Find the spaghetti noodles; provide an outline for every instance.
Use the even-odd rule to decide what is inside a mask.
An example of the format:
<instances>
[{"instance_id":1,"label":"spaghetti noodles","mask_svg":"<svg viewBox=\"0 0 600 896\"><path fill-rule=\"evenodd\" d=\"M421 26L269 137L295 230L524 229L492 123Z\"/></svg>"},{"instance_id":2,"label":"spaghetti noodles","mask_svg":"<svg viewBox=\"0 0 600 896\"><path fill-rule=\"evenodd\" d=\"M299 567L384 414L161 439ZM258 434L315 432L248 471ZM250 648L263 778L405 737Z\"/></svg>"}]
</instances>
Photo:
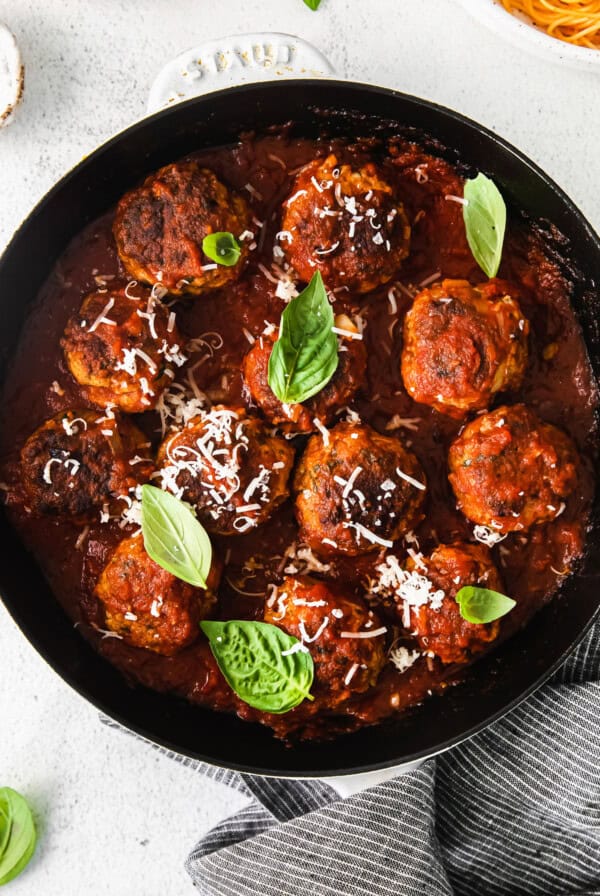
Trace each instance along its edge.
<instances>
[{"instance_id":1,"label":"spaghetti noodles","mask_svg":"<svg viewBox=\"0 0 600 896\"><path fill-rule=\"evenodd\" d=\"M546 31L550 36L580 46L600 50L600 0L501 0L503 6L510 13L525 16L534 25Z\"/></svg>"}]
</instances>

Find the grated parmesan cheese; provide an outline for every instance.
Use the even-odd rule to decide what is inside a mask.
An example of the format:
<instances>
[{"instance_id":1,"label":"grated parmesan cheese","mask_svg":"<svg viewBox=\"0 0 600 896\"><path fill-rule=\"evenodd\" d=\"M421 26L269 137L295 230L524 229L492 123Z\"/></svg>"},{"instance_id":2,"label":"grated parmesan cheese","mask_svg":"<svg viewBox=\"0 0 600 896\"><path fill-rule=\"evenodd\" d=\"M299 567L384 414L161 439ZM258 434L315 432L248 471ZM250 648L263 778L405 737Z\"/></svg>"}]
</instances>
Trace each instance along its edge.
<instances>
[{"instance_id":1,"label":"grated parmesan cheese","mask_svg":"<svg viewBox=\"0 0 600 896\"><path fill-rule=\"evenodd\" d=\"M491 529L483 525L476 525L473 530L473 536L478 541L489 547L492 547L505 539L507 536Z\"/></svg>"},{"instance_id":2,"label":"grated parmesan cheese","mask_svg":"<svg viewBox=\"0 0 600 896\"><path fill-rule=\"evenodd\" d=\"M390 418L385 427L386 431L402 428L406 428L413 431L417 431L421 422L419 418L404 418L397 414Z\"/></svg>"},{"instance_id":3,"label":"grated parmesan cheese","mask_svg":"<svg viewBox=\"0 0 600 896\"><path fill-rule=\"evenodd\" d=\"M452 201L459 204L464 206L468 206L469 201L463 197L458 196L453 194L446 194L443 198L447 201Z\"/></svg>"},{"instance_id":4,"label":"grated parmesan cheese","mask_svg":"<svg viewBox=\"0 0 600 896\"><path fill-rule=\"evenodd\" d=\"M111 310L115 303L115 299L111 297L103 309L90 327L88 332L90 333L94 332L101 323L111 326L116 326L116 322L105 317L105 315Z\"/></svg>"},{"instance_id":5,"label":"grated parmesan cheese","mask_svg":"<svg viewBox=\"0 0 600 896\"><path fill-rule=\"evenodd\" d=\"M399 468L396 468L396 472L398 476L408 482L408 483L421 490L425 490L426 488L425 484L422 483L405 473Z\"/></svg>"},{"instance_id":6,"label":"grated parmesan cheese","mask_svg":"<svg viewBox=\"0 0 600 896\"><path fill-rule=\"evenodd\" d=\"M389 660L396 668L398 672L403 673L409 669L420 657L420 651L416 650L410 650L403 646L399 646L391 649L388 655Z\"/></svg>"},{"instance_id":7,"label":"grated parmesan cheese","mask_svg":"<svg viewBox=\"0 0 600 896\"><path fill-rule=\"evenodd\" d=\"M362 333L349 330L334 326L330 327L332 332L345 338L360 340L364 339Z\"/></svg>"},{"instance_id":8,"label":"grated parmesan cheese","mask_svg":"<svg viewBox=\"0 0 600 896\"><path fill-rule=\"evenodd\" d=\"M330 443L330 435L328 430L324 424L316 417L313 418L313 423L316 428L320 433L322 437L324 446L328 446Z\"/></svg>"},{"instance_id":9,"label":"grated parmesan cheese","mask_svg":"<svg viewBox=\"0 0 600 896\"><path fill-rule=\"evenodd\" d=\"M301 640L303 644L315 642L320 637L327 627L329 623L329 617L325 616L314 635L309 635L307 631L303 620L300 621L299 628L301 636Z\"/></svg>"},{"instance_id":10,"label":"grated parmesan cheese","mask_svg":"<svg viewBox=\"0 0 600 896\"><path fill-rule=\"evenodd\" d=\"M393 541L382 538L370 530L360 523L348 521L342 522L343 528L353 528L356 533L358 542L362 538L372 543L379 544L385 547L393 547Z\"/></svg>"},{"instance_id":11,"label":"grated parmesan cheese","mask_svg":"<svg viewBox=\"0 0 600 896\"><path fill-rule=\"evenodd\" d=\"M360 631L356 632L348 631L340 631L340 637L348 639L364 639L377 637L387 633L387 629L386 625L370 631Z\"/></svg>"},{"instance_id":12,"label":"grated parmesan cheese","mask_svg":"<svg viewBox=\"0 0 600 896\"><path fill-rule=\"evenodd\" d=\"M344 683L347 687L359 668L359 663L354 663L350 668L344 679Z\"/></svg>"},{"instance_id":13,"label":"grated parmesan cheese","mask_svg":"<svg viewBox=\"0 0 600 896\"><path fill-rule=\"evenodd\" d=\"M331 564L325 563L319 560L314 554L311 548L306 545L294 542L285 550L280 569L287 575L305 574L313 572L320 573L328 573L331 569Z\"/></svg>"},{"instance_id":14,"label":"grated parmesan cheese","mask_svg":"<svg viewBox=\"0 0 600 896\"><path fill-rule=\"evenodd\" d=\"M428 605L434 610L440 610L445 596L444 590L435 589L433 584L425 575L414 570L409 571L403 568L395 555L387 555L384 562L375 567L379 578L370 582L370 589L373 594L392 597L403 604L405 612L403 619L405 627L410 627L410 609Z\"/></svg>"}]
</instances>

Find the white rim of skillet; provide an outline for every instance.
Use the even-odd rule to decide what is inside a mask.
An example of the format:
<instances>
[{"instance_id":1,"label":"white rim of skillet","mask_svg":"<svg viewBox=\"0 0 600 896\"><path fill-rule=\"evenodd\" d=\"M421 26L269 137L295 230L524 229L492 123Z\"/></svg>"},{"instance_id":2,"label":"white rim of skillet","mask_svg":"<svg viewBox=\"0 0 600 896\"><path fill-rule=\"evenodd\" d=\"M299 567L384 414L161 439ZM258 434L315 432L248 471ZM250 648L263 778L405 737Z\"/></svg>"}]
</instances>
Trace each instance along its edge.
<instances>
[{"instance_id":1,"label":"white rim of skillet","mask_svg":"<svg viewBox=\"0 0 600 896\"><path fill-rule=\"evenodd\" d=\"M507 11L498 0L456 0L460 5L477 20L516 46L523 48L548 61L572 67L600 72L600 50L577 46L553 37L534 25Z\"/></svg>"}]
</instances>

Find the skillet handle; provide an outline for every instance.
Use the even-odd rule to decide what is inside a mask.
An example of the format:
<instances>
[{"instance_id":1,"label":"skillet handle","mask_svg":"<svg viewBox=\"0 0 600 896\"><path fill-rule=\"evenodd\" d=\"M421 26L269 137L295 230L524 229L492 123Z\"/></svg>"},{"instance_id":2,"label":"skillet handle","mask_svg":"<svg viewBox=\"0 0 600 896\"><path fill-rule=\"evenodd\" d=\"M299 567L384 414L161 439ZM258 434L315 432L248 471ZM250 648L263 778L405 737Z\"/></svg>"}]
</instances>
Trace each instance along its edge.
<instances>
[{"instance_id":1,"label":"skillet handle","mask_svg":"<svg viewBox=\"0 0 600 896\"><path fill-rule=\"evenodd\" d=\"M165 108L175 103L224 88L249 83L286 78L303 78L327 77L335 74L335 70L323 54L311 44L295 36L282 33L251 33L206 42L198 45L180 54L165 65L152 84L147 105L148 115Z\"/></svg>"}]
</instances>

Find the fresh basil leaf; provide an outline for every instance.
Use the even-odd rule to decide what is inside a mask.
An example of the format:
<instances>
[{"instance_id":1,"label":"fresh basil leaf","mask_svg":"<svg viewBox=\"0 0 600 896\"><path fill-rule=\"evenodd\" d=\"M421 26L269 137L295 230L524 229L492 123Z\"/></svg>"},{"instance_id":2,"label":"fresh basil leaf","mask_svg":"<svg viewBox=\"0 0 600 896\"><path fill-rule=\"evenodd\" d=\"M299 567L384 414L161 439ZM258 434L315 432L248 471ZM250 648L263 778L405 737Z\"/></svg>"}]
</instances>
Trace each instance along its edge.
<instances>
[{"instance_id":1,"label":"fresh basil leaf","mask_svg":"<svg viewBox=\"0 0 600 896\"><path fill-rule=\"evenodd\" d=\"M287 403L303 402L322 390L336 371L338 364L338 344L336 336L332 331L334 323L333 311L328 299L321 275L318 271L303 291L288 304L281 316L279 335L270 356L268 368L268 382L271 389L280 401Z\"/></svg>"},{"instance_id":2,"label":"fresh basil leaf","mask_svg":"<svg viewBox=\"0 0 600 896\"><path fill-rule=\"evenodd\" d=\"M314 11L318 10L319 6L320 6L321 0L304 0L304 2L310 9Z\"/></svg>"},{"instance_id":3,"label":"fresh basil leaf","mask_svg":"<svg viewBox=\"0 0 600 896\"><path fill-rule=\"evenodd\" d=\"M252 621L202 621L199 626L208 637L211 649L220 669L228 684L243 701L254 708L267 712L281 714L289 711L306 699L313 700L309 692L313 682L314 666L311 654L304 650L294 650L299 641L276 626L268 623Z\"/></svg>"},{"instance_id":4,"label":"fresh basil leaf","mask_svg":"<svg viewBox=\"0 0 600 896\"><path fill-rule=\"evenodd\" d=\"M458 592L455 599L459 605L461 615L466 621L476 624L485 624L495 621L510 612L516 605L516 601L501 593L488 589L475 586L463 586Z\"/></svg>"},{"instance_id":5,"label":"fresh basil leaf","mask_svg":"<svg viewBox=\"0 0 600 896\"><path fill-rule=\"evenodd\" d=\"M207 235L203 240L202 245L202 249L205 255L210 259L220 265L227 266L234 266L239 261L241 254L241 249L239 244L231 232L217 232Z\"/></svg>"},{"instance_id":6,"label":"fresh basil leaf","mask_svg":"<svg viewBox=\"0 0 600 896\"><path fill-rule=\"evenodd\" d=\"M169 493L151 485L142 485L142 529L145 551L157 564L178 578L196 587L205 588L212 561L212 546L207 533L196 517L190 505Z\"/></svg>"},{"instance_id":7,"label":"fresh basil leaf","mask_svg":"<svg viewBox=\"0 0 600 896\"><path fill-rule=\"evenodd\" d=\"M32 813L26 801L19 793L8 787L0 788L0 886L4 885L19 875L29 862L34 852L37 838Z\"/></svg>"},{"instance_id":8,"label":"fresh basil leaf","mask_svg":"<svg viewBox=\"0 0 600 896\"><path fill-rule=\"evenodd\" d=\"M475 260L488 277L496 277L501 260L506 224L506 208L503 198L495 184L481 172L475 179L465 181L464 198L468 201L463 207L463 216L468 244Z\"/></svg>"},{"instance_id":9,"label":"fresh basil leaf","mask_svg":"<svg viewBox=\"0 0 600 896\"><path fill-rule=\"evenodd\" d=\"M10 836L11 826L12 822L1 802L0 803L0 860L4 852Z\"/></svg>"}]
</instances>

